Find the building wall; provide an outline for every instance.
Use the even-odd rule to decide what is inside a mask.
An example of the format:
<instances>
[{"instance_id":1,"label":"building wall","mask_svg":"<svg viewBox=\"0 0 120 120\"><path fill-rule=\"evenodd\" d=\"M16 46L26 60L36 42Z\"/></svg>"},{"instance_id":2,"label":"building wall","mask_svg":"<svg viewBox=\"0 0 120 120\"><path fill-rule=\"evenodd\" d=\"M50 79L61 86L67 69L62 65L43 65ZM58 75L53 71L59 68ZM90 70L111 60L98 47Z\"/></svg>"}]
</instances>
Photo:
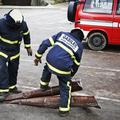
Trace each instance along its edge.
<instances>
[{"instance_id":1,"label":"building wall","mask_svg":"<svg viewBox=\"0 0 120 120\"><path fill-rule=\"evenodd\" d=\"M42 5L46 5L46 3L49 3L54 0L31 0L31 5L34 5L32 6L37 5L38 6Z\"/></svg>"},{"instance_id":2,"label":"building wall","mask_svg":"<svg viewBox=\"0 0 120 120\"><path fill-rule=\"evenodd\" d=\"M31 5L38 5L38 6L43 4L43 5L49 1L51 0L31 0ZM8 3L6 4L11 4L12 1L12 5L13 3L13 1L14 1L14 5L22 2L19 2L19 0L14 0L13 0L10 2L9 0L5 0L5 4ZM2 0L0 0L0 5L2 5ZM23 1L21 0L20 0L20 1ZM25 0L24 1L25 3Z\"/></svg>"},{"instance_id":3,"label":"building wall","mask_svg":"<svg viewBox=\"0 0 120 120\"><path fill-rule=\"evenodd\" d=\"M2 4L1 0L0 1L0 5L2 5Z\"/></svg>"},{"instance_id":4,"label":"building wall","mask_svg":"<svg viewBox=\"0 0 120 120\"><path fill-rule=\"evenodd\" d=\"M31 0L1 0L0 1L2 1L2 4L5 5L13 5L26 6L31 5Z\"/></svg>"},{"instance_id":5,"label":"building wall","mask_svg":"<svg viewBox=\"0 0 120 120\"><path fill-rule=\"evenodd\" d=\"M52 4L55 3L55 1L68 1L68 0L31 0L31 5L37 5L37 6L43 5L43 6L48 4ZM0 0L0 5L2 5L2 0ZM17 4L19 0L15 0L15 1L17 1ZM4 0L9 2L9 0ZM14 1L14 0L13 0ZM21 1L21 0L20 0ZM24 1L25 1L25 0Z\"/></svg>"}]
</instances>

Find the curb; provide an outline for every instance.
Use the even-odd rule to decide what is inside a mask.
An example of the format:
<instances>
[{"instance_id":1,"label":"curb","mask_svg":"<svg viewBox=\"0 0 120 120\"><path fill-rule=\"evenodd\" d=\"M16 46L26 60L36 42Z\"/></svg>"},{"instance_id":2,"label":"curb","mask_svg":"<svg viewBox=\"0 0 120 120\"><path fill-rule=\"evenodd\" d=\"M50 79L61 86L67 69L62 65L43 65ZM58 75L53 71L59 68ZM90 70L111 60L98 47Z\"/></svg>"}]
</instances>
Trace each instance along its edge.
<instances>
[{"instance_id":1,"label":"curb","mask_svg":"<svg viewBox=\"0 0 120 120\"><path fill-rule=\"evenodd\" d=\"M0 6L0 9L16 9L14 8L19 9L63 9L63 10L67 8L66 6L57 6L49 4L50 5L44 6L7 6L9 5L3 6L4 5Z\"/></svg>"}]
</instances>

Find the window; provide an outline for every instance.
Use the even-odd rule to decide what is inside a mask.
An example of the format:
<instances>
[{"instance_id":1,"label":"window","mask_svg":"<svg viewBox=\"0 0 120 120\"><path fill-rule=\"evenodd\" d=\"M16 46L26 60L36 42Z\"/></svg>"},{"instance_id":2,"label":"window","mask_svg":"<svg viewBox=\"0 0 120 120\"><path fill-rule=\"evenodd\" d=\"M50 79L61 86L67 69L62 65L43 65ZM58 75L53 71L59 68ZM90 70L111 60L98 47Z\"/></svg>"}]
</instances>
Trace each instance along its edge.
<instances>
[{"instance_id":1,"label":"window","mask_svg":"<svg viewBox=\"0 0 120 120\"><path fill-rule=\"evenodd\" d=\"M119 14L120 16L120 0L118 0L117 10L117 14Z\"/></svg>"},{"instance_id":2,"label":"window","mask_svg":"<svg viewBox=\"0 0 120 120\"><path fill-rule=\"evenodd\" d=\"M85 5L83 11L86 12L99 13L111 14L112 12L113 0L86 0Z\"/></svg>"}]
</instances>

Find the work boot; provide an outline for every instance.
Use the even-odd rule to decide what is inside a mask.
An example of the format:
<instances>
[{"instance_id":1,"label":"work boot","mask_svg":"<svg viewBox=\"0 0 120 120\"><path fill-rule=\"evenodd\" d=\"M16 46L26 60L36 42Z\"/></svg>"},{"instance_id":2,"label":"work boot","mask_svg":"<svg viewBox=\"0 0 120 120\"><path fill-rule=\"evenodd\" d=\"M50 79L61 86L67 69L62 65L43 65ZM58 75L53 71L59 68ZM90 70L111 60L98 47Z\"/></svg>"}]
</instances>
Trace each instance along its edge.
<instances>
[{"instance_id":1,"label":"work boot","mask_svg":"<svg viewBox=\"0 0 120 120\"><path fill-rule=\"evenodd\" d=\"M62 112L64 111L59 111L59 116L62 117L67 117L69 115L69 111L66 111Z\"/></svg>"},{"instance_id":2,"label":"work boot","mask_svg":"<svg viewBox=\"0 0 120 120\"><path fill-rule=\"evenodd\" d=\"M47 85L40 85L40 90L45 91L50 89L51 88Z\"/></svg>"},{"instance_id":3,"label":"work boot","mask_svg":"<svg viewBox=\"0 0 120 120\"><path fill-rule=\"evenodd\" d=\"M1 92L0 95L0 102L3 102L5 99L9 94L8 92Z\"/></svg>"},{"instance_id":4,"label":"work boot","mask_svg":"<svg viewBox=\"0 0 120 120\"><path fill-rule=\"evenodd\" d=\"M22 91L20 89L19 91L17 87L12 88L14 89L9 89L9 92L15 94L21 93Z\"/></svg>"}]
</instances>

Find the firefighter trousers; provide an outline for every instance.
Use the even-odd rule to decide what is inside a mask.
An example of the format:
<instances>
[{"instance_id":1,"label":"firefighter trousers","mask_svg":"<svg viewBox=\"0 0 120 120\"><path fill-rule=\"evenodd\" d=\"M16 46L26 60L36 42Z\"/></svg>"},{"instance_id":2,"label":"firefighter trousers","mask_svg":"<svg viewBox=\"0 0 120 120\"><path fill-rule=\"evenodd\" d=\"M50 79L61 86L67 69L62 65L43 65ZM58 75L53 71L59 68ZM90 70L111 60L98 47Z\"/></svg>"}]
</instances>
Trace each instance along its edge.
<instances>
[{"instance_id":1,"label":"firefighter trousers","mask_svg":"<svg viewBox=\"0 0 120 120\"><path fill-rule=\"evenodd\" d=\"M57 77L59 81L60 95L60 100L59 111L66 112L70 111L70 107L71 95L71 86L70 81L71 83L71 78L72 77L68 76L57 75ZM47 65L45 65L43 71L40 83L41 85L48 86L51 78L51 74L52 74Z\"/></svg>"},{"instance_id":2,"label":"firefighter trousers","mask_svg":"<svg viewBox=\"0 0 120 120\"><path fill-rule=\"evenodd\" d=\"M3 56L0 56L0 92L5 92L10 91L8 90L13 88L11 87L14 87L17 83L17 78L18 70L19 62L19 58L17 58L13 60L9 60L8 58L4 58Z\"/></svg>"}]
</instances>

